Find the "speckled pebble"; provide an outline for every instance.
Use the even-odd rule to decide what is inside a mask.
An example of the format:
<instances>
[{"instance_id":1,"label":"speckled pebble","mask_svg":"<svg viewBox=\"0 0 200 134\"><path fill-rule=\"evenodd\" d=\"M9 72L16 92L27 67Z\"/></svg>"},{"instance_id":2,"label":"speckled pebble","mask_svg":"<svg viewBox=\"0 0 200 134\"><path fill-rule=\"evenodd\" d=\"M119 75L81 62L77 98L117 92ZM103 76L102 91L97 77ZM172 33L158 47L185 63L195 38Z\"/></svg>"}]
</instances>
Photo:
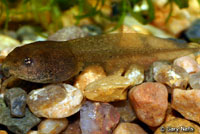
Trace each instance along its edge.
<instances>
[{"instance_id":1,"label":"speckled pebble","mask_svg":"<svg viewBox=\"0 0 200 134\"><path fill-rule=\"evenodd\" d=\"M87 86L86 87L84 91L84 97L85 95L87 99L95 101L106 102L111 102L121 100L125 100L127 97L127 87L130 86L130 81L128 79L121 76L116 76L112 75L114 76L109 76L96 81L91 83Z\"/></svg>"},{"instance_id":2,"label":"speckled pebble","mask_svg":"<svg viewBox=\"0 0 200 134\"><path fill-rule=\"evenodd\" d=\"M79 89L83 92L86 86L90 83L95 81L96 80L106 77L106 74L104 70L101 66L95 65L91 66L90 66L84 69L83 73L82 71L81 73L76 79L74 85L75 87Z\"/></svg>"},{"instance_id":3,"label":"speckled pebble","mask_svg":"<svg viewBox=\"0 0 200 134\"><path fill-rule=\"evenodd\" d=\"M132 88L129 92L129 97L130 101L133 106L137 116L141 121L145 123L149 126L155 127L160 125L164 120L166 111L168 106L168 94L167 89L164 84L159 83L147 82Z\"/></svg>"},{"instance_id":4,"label":"speckled pebble","mask_svg":"<svg viewBox=\"0 0 200 134\"><path fill-rule=\"evenodd\" d=\"M200 104L199 106L200 98L200 90L188 90L174 89L172 97L172 108L179 112L180 113L187 119L192 120L196 122L200 123Z\"/></svg>"},{"instance_id":5,"label":"speckled pebble","mask_svg":"<svg viewBox=\"0 0 200 134\"><path fill-rule=\"evenodd\" d=\"M68 124L68 120L65 118L61 118L63 119L46 119L41 122L38 127L38 133L41 134L58 134L64 130L67 126Z\"/></svg>"},{"instance_id":6,"label":"speckled pebble","mask_svg":"<svg viewBox=\"0 0 200 134\"><path fill-rule=\"evenodd\" d=\"M27 99L27 103L30 109L35 115L39 117L54 118L62 118L70 116L79 111L82 104L83 96L82 92L78 89L68 84L53 84L42 88L34 90L30 92Z\"/></svg>"}]
</instances>

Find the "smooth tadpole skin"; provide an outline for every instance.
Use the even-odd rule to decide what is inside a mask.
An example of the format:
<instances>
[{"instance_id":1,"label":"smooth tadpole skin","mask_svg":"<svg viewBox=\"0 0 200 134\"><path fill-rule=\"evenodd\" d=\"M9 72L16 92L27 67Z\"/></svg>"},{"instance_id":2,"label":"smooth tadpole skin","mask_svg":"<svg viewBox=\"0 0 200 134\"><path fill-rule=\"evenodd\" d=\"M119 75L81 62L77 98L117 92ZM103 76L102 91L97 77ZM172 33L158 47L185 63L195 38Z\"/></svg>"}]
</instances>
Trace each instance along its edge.
<instances>
[{"instance_id":1,"label":"smooth tadpole skin","mask_svg":"<svg viewBox=\"0 0 200 134\"><path fill-rule=\"evenodd\" d=\"M53 83L65 81L74 76L79 72L82 67L87 66L93 64L97 64L103 66L107 73L111 73L116 70L120 68L126 68L132 64L137 64L141 65L146 68L153 62L159 60L172 60L176 58L196 52L200 50L200 46L193 44L179 44L173 41L168 40L146 35L135 33L118 33L116 34L111 34L95 36L86 37L62 42L50 41L37 42L29 44L16 48L8 55L3 63L2 68L3 71L6 76L12 75L21 79L33 82L42 83Z\"/></svg>"}]
</instances>

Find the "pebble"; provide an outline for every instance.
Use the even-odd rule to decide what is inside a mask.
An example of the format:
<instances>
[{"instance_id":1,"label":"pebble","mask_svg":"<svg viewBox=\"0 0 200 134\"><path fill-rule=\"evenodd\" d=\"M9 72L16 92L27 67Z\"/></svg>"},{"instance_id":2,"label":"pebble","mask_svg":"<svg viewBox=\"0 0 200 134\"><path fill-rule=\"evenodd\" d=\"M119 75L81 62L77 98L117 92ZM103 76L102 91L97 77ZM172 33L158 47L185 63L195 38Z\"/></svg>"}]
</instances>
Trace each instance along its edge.
<instances>
[{"instance_id":1,"label":"pebble","mask_svg":"<svg viewBox=\"0 0 200 134\"><path fill-rule=\"evenodd\" d=\"M2 63L1 59L2 61L12 50L18 46L20 46L20 42L8 36L2 35L0 33L0 42L1 40L0 45L0 60Z\"/></svg>"},{"instance_id":2,"label":"pebble","mask_svg":"<svg viewBox=\"0 0 200 134\"><path fill-rule=\"evenodd\" d=\"M136 119L136 115L132 107L131 106L130 102L127 100L123 100L125 101L119 101L111 103L117 110L119 112L121 120L124 122L131 122Z\"/></svg>"},{"instance_id":3,"label":"pebble","mask_svg":"<svg viewBox=\"0 0 200 134\"><path fill-rule=\"evenodd\" d=\"M23 89L19 88L10 88L12 89L8 89L5 93L5 100L10 109L11 113L12 116L15 117L24 117L25 115L26 104L27 94Z\"/></svg>"},{"instance_id":4,"label":"pebble","mask_svg":"<svg viewBox=\"0 0 200 134\"><path fill-rule=\"evenodd\" d=\"M200 127L197 125L187 120L179 118L175 118L175 119L169 121L163 124L158 128L157 129L154 133L155 134L179 134L177 133L184 134L200 134Z\"/></svg>"},{"instance_id":5,"label":"pebble","mask_svg":"<svg viewBox=\"0 0 200 134\"><path fill-rule=\"evenodd\" d=\"M85 87L90 83L102 78L106 77L106 74L104 70L101 66L95 65L91 66L90 66L84 69L82 73L81 71L81 74L77 77L75 81L74 86L79 89L83 92L84 92Z\"/></svg>"},{"instance_id":6,"label":"pebble","mask_svg":"<svg viewBox=\"0 0 200 134\"><path fill-rule=\"evenodd\" d=\"M39 132L38 131L34 131L32 130L27 133L28 134L39 134Z\"/></svg>"},{"instance_id":7,"label":"pebble","mask_svg":"<svg viewBox=\"0 0 200 134\"><path fill-rule=\"evenodd\" d=\"M182 57L175 59L173 64L178 66L184 68L187 73L192 74L190 73L195 73L199 71L200 71L200 67L196 61L194 60L196 59L194 59L189 56L186 56Z\"/></svg>"},{"instance_id":8,"label":"pebble","mask_svg":"<svg viewBox=\"0 0 200 134\"><path fill-rule=\"evenodd\" d=\"M4 130L0 130L0 134L9 134Z\"/></svg>"},{"instance_id":9,"label":"pebble","mask_svg":"<svg viewBox=\"0 0 200 134\"><path fill-rule=\"evenodd\" d=\"M21 118L15 118L11 117L10 113L10 109L7 107L5 107L5 103L2 101L0 101L1 102L0 107L0 124L4 125L5 126L12 132L16 134L25 134L33 127L37 125L40 121L40 119L38 118L30 112L28 108L26 109L25 116Z\"/></svg>"},{"instance_id":10,"label":"pebble","mask_svg":"<svg viewBox=\"0 0 200 134\"><path fill-rule=\"evenodd\" d=\"M195 73L191 74L190 73L189 79L189 83L192 88L196 89L200 89L200 72Z\"/></svg>"},{"instance_id":11,"label":"pebble","mask_svg":"<svg viewBox=\"0 0 200 134\"><path fill-rule=\"evenodd\" d=\"M67 128L60 134L81 134L81 131L79 123L80 123L80 120L76 120L74 121L67 126Z\"/></svg>"},{"instance_id":12,"label":"pebble","mask_svg":"<svg viewBox=\"0 0 200 134\"><path fill-rule=\"evenodd\" d=\"M85 95L87 99L95 101L106 102L111 102L121 100L126 100L127 96L127 87L131 86L130 85L130 83L128 79L121 76L117 76L113 75L101 79L91 83L87 86L86 87L84 91L84 95Z\"/></svg>"},{"instance_id":13,"label":"pebble","mask_svg":"<svg viewBox=\"0 0 200 134\"><path fill-rule=\"evenodd\" d=\"M20 42L8 36L4 35L1 35L0 33L0 41L1 39L0 45L0 49L1 51L8 48L12 47L12 48L16 47L20 45Z\"/></svg>"},{"instance_id":14,"label":"pebble","mask_svg":"<svg viewBox=\"0 0 200 134\"><path fill-rule=\"evenodd\" d=\"M17 31L17 33L16 31L19 40L33 40L33 41L37 39L37 37L36 32L32 26L25 25L25 26L20 27Z\"/></svg>"},{"instance_id":15,"label":"pebble","mask_svg":"<svg viewBox=\"0 0 200 134\"><path fill-rule=\"evenodd\" d=\"M120 123L114 131L113 134L146 134L148 133L144 131L143 128L141 128L138 124L132 123Z\"/></svg>"},{"instance_id":16,"label":"pebble","mask_svg":"<svg viewBox=\"0 0 200 134\"><path fill-rule=\"evenodd\" d=\"M196 122L200 123L200 104L199 106L200 98L200 90L188 90L174 89L172 96L172 108L179 112L180 113L187 119L192 120Z\"/></svg>"},{"instance_id":17,"label":"pebble","mask_svg":"<svg viewBox=\"0 0 200 134\"><path fill-rule=\"evenodd\" d=\"M159 83L147 82L132 88L129 92L129 97L130 101L133 106L137 116L141 121L145 123L149 126L154 127L158 126L164 121L165 115L168 105L168 94L167 89L164 84Z\"/></svg>"},{"instance_id":18,"label":"pebble","mask_svg":"<svg viewBox=\"0 0 200 134\"><path fill-rule=\"evenodd\" d=\"M148 82L154 82L154 76L156 76L156 75L161 68L165 68L170 66L170 64L166 61L155 61L157 62L153 62L149 68L149 69L145 71L145 81Z\"/></svg>"},{"instance_id":19,"label":"pebble","mask_svg":"<svg viewBox=\"0 0 200 134\"><path fill-rule=\"evenodd\" d=\"M83 98L83 96L82 91L68 84L63 84L65 83L62 84L55 84L49 85L45 87L31 91L28 96L27 99L27 103L30 109L35 115L39 117L54 118L64 118L72 115L80 110L81 105Z\"/></svg>"},{"instance_id":20,"label":"pebble","mask_svg":"<svg viewBox=\"0 0 200 134\"><path fill-rule=\"evenodd\" d=\"M189 74L182 68L178 66L174 66L176 65L173 66L163 67L154 75L154 79L158 82L166 84L170 87L172 88L176 88L176 87L185 89L187 86L189 79Z\"/></svg>"},{"instance_id":21,"label":"pebble","mask_svg":"<svg viewBox=\"0 0 200 134\"><path fill-rule=\"evenodd\" d=\"M78 38L85 37L87 36L87 32L83 31L80 27L74 26L70 26L72 27L66 27L59 30L55 33L47 38L49 39L47 40L54 41L66 41Z\"/></svg>"},{"instance_id":22,"label":"pebble","mask_svg":"<svg viewBox=\"0 0 200 134\"><path fill-rule=\"evenodd\" d=\"M131 84L132 85L136 85L141 84L144 80L144 68L140 67L142 66L137 65L133 65L135 64L131 65L125 73L124 76L125 78L129 79L129 80Z\"/></svg>"},{"instance_id":23,"label":"pebble","mask_svg":"<svg viewBox=\"0 0 200 134\"><path fill-rule=\"evenodd\" d=\"M188 28L185 32L186 37L192 42L200 43L200 35L199 31L200 33L199 27L200 29L200 19L196 19L191 25L192 26Z\"/></svg>"},{"instance_id":24,"label":"pebble","mask_svg":"<svg viewBox=\"0 0 200 134\"><path fill-rule=\"evenodd\" d=\"M68 120L65 118L61 118L63 119L46 119L41 122L38 127L38 130L39 134L58 134L64 130L67 126L68 124Z\"/></svg>"},{"instance_id":25,"label":"pebble","mask_svg":"<svg viewBox=\"0 0 200 134\"><path fill-rule=\"evenodd\" d=\"M111 105L107 103L103 103L86 101L84 105L82 107L80 111L80 126L82 133L83 134L111 134L113 129L115 128L119 121L120 117L120 116L116 109Z\"/></svg>"},{"instance_id":26,"label":"pebble","mask_svg":"<svg viewBox=\"0 0 200 134\"><path fill-rule=\"evenodd\" d=\"M91 25L83 25L81 28L82 30L86 32L89 36L94 36L102 34L102 29L100 27L93 25L89 24Z\"/></svg>"}]
</instances>

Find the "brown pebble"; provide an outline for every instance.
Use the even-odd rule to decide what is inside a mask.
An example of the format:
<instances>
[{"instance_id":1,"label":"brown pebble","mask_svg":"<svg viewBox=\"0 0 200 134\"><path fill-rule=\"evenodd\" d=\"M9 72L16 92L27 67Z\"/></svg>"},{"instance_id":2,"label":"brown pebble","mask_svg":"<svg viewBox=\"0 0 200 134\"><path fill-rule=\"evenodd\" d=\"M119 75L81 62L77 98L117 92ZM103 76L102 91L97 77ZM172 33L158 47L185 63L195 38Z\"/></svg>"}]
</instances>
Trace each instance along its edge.
<instances>
[{"instance_id":1,"label":"brown pebble","mask_svg":"<svg viewBox=\"0 0 200 134\"><path fill-rule=\"evenodd\" d=\"M84 93L84 97L85 95L87 99L95 101L106 102L111 102L121 100L126 100L127 96L127 87L131 86L130 85L130 81L128 79L121 76L117 76L113 75L101 79L91 83L85 88Z\"/></svg>"},{"instance_id":2,"label":"brown pebble","mask_svg":"<svg viewBox=\"0 0 200 134\"><path fill-rule=\"evenodd\" d=\"M168 94L167 89L164 84L159 83L147 82L132 88L129 93L130 102L131 102L133 106L137 116L139 119L148 125L154 127L158 126L164 121L165 115L168 105Z\"/></svg>"},{"instance_id":3,"label":"brown pebble","mask_svg":"<svg viewBox=\"0 0 200 134\"><path fill-rule=\"evenodd\" d=\"M198 123L200 123L200 104L199 106L200 100L200 90L186 90L178 89L174 89L172 97L172 108L179 112L180 113L187 119L192 120Z\"/></svg>"},{"instance_id":4,"label":"brown pebble","mask_svg":"<svg viewBox=\"0 0 200 134\"><path fill-rule=\"evenodd\" d=\"M143 128L141 128L138 124L132 123L120 123L114 131L113 134L146 134L148 133L144 131Z\"/></svg>"}]
</instances>

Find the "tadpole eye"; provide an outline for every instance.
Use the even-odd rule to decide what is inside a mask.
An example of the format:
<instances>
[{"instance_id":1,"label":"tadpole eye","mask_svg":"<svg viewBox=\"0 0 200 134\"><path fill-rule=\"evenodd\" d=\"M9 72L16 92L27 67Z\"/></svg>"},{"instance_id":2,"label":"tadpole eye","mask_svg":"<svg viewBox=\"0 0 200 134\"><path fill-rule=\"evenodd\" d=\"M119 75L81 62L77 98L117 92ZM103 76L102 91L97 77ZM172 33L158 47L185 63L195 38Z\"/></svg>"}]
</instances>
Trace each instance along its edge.
<instances>
[{"instance_id":1,"label":"tadpole eye","mask_svg":"<svg viewBox=\"0 0 200 134\"><path fill-rule=\"evenodd\" d=\"M25 58L24 61L25 65L31 65L33 63L32 59L28 57L29 58Z\"/></svg>"}]
</instances>

